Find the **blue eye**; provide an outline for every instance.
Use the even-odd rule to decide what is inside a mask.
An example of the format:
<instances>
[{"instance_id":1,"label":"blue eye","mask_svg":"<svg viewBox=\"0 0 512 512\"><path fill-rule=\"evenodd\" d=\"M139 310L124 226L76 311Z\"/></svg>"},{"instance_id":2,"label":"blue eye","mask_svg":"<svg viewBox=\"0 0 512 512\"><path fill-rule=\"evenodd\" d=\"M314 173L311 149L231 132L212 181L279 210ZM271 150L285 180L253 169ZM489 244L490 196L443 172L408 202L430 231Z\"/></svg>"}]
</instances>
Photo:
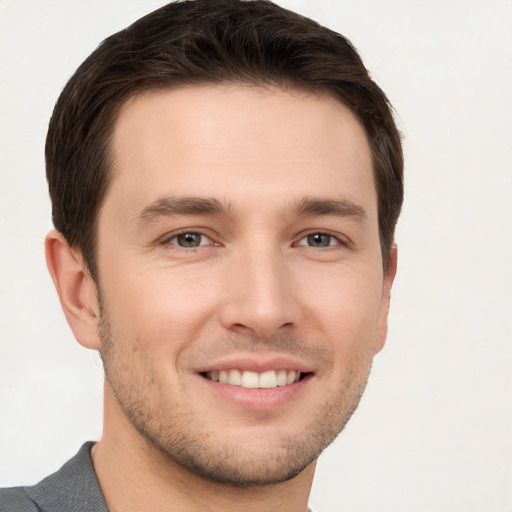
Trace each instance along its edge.
<instances>
[{"instance_id":1,"label":"blue eye","mask_svg":"<svg viewBox=\"0 0 512 512\"><path fill-rule=\"evenodd\" d=\"M307 246L317 248L324 248L329 247L340 244L339 240L335 237L329 234L320 232L318 233L313 233L306 236L300 240L298 245Z\"/></svg>"},{"instance_id":2,"label":"blue eye","mask_svg":"<svg viewBox=\"0 0 512 512\"><path fill-rule=\"evenodd\" d=\"M183 248L195 248L206 244L211 241L204 235L200 233L194 232L187 232L176 235L168 241Z\"/></svg>"},{"instance_id":3,"label":"blue eye","mask_svg":"<svg viewBox=\"0 0 512 512\"><path fill-rule=\"evenodd\" d=\"M327 247L331 245L331 243L332 237L329 235L320 233L316 233L307 236L308 245L315 247Z\"/></svg>"}]
</instances>

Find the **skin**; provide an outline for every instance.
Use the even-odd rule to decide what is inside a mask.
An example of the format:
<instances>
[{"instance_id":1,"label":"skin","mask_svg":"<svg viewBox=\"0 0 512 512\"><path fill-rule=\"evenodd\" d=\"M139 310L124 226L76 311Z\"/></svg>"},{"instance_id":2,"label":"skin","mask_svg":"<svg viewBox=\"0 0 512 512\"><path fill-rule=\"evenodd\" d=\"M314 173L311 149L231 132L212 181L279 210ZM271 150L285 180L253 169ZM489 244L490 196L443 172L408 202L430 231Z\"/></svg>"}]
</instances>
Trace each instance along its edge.
<instances>
[{"instance_id":1,"label":"skin","mask_svg":"<svg viewBox=\"0 0 512 512\"><path fill-rule=\"evenodd\" d=\"M111 512L122 510L180 510L246 510L305 511L317 457L347 423L365 387L373 358L385 341L391 287L397 266L394 249L387 274L383 275L377 220L377 202L370 151L363 128L349 110L332 97L291 90L226 85L193 87L141 95L123 105L113 136L114 178L98 217L98 257L99 283L92 282L79 252L69 247L58 232L49 233L46 244L47 262L68 320L80 344L101 351L106 373L104 435L92 450L95 470ZM299 369L308 376L299 383L270 390L251 390L210 381L202 373L222 367L254 369ZM199 246L184 248L185 232Z\"/></svg>"}]
</instances>

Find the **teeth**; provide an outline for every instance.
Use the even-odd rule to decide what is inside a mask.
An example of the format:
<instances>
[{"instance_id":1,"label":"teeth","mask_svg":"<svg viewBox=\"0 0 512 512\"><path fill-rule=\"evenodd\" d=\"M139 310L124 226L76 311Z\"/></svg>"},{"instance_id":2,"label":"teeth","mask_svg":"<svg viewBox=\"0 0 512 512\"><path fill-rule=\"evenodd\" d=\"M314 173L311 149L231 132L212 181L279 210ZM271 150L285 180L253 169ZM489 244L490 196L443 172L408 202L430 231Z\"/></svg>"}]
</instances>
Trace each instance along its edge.
<instances>
[{"instance_id":1,"label":"teeth","mask_svg":"<svg viewBox=\"0 0 512 512\"><path fill-rule=\"evenodd\" d=\"M250 371L244 371L242 375L242 379L241 383L242 387L249 388L258 388L259 386L259 377L258 373Z\"/></svg>"},{"instance_id":2,"label":"teeth","mask_svg":"<svg viewBox=\"0 0 512 512\"><path fill-rule=\"evenodd\" d=\"M229 381L228 379L229 384L236 385L242 385L242 373L238 370L234 369L229 371Z\"/></svg>"},{"instance_id":3,"label":"teeth","mask_svg":"<svg viewBox=\"0 0 512 512\"><path fill-rule=\"evenodd\" d=\"M280 386L285 386L287 383L287 372L284 370L280 370L277 374L277 385Z\"/></svg>"},{"instance_id":4,"label":"teeth","mask_svg":"<svg viewBox=\"0 0 512 512\"><path fill-rule=\"evenodd\" d=\"M237 369L231 369L229 370L224 370L207 372L205 375L210 380L237 386L241 386L247 388L261 388L266 389L273 388L280 386L290 385L300 380L300 372L292 370L291 371L283 370L272 370L261 373L250 371L241 371Z\"/></svg>"},{"instance_id":5,"label":"teeth","mask_svg":"<svg viewBox=\"0 0 512 512\"><path fill-rule=\"evenodd\" d=\"M262 373L259 378L259 387L262 388L273 388L277 387L277 379L276 372L274 371L269 371Z\"/></svg>"}]
</instances>

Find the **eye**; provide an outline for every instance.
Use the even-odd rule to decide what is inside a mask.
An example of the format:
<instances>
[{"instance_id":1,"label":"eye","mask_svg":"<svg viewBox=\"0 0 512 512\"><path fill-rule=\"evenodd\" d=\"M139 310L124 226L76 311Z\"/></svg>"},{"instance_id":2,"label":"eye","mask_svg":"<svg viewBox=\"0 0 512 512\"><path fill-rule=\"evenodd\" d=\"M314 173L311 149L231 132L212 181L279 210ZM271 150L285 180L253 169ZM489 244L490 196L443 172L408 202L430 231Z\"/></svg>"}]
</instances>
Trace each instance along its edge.
<instances>
[{"instance_id":1,"label":"eye","mask_svg":"<svg viewBox=\"0 0 512 512\"><path fill-rule=\"evenodd\" d=\"M173 236L167 240L167 243L173 244L183 248L195 248L213 243L209 238L204 235L200 233L194 232L185 232Z\"/></svg>"},{"instance_id":2,"label":"eye","mask_svg":"<svg viewBox=\"0 0 512 512\"><path fill-rule=\"evenodd\" d=\"M298 245L304 246L308 246L316 248L322 248L340 245L340 240L336 237L327 233L317 232L319 233L312 233L306 236L299 241Z\"/></svg>"}]
</instances>

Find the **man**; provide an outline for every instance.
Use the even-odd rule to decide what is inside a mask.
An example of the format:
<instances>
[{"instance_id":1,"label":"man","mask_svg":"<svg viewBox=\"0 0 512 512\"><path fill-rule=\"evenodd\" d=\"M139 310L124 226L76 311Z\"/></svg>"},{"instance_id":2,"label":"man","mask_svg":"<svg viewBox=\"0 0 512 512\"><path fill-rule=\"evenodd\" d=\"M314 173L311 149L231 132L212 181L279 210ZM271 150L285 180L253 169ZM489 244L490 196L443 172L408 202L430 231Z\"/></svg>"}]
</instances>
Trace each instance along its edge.
<instances>
[{"instance_id":1,"label":"man","mask_svg":"<svg viewBox=\"0 0 512 512\"><path fill-rule=\"evenodd\" d=\"M305 18L265 1L200 0L168 4L107 39L78 69L59 98L48 130L46 160L55 229L46 236L46 259L65 314L78 342L100 352L105 368L104 435L98 443L87 443L61 470L35 486L2 490L0 497L1 510L45 511L198 510L306 511L317 458L343 428L357 406L367 381L373 357L384 345L391 288L397 266L393 236L403 197L401 144L386 96L369 77L357 53L345 38Z\"/></svg>"}]
</instances>

